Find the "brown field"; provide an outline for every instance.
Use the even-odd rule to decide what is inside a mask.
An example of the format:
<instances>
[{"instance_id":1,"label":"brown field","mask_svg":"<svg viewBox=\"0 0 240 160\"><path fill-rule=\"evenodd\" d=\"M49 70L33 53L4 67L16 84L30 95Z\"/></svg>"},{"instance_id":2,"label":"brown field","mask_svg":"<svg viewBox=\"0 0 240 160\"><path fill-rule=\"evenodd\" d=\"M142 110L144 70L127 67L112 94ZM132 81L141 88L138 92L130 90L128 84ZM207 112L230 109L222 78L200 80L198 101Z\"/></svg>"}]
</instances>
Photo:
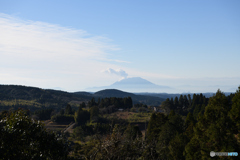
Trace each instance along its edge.
<instances>
[{"instance_id":1,"label":"brown field","mask_svg":"<svg viewBox=\"0 0 240 160\"><path fill-rule=\"evenodd\" d=\"M70 124L59 124L51 121L51 120L47 120L42 122L45 124L45 128L50 131L62 131L66 129L69 125Z\"/></svg>"}]
</instances>

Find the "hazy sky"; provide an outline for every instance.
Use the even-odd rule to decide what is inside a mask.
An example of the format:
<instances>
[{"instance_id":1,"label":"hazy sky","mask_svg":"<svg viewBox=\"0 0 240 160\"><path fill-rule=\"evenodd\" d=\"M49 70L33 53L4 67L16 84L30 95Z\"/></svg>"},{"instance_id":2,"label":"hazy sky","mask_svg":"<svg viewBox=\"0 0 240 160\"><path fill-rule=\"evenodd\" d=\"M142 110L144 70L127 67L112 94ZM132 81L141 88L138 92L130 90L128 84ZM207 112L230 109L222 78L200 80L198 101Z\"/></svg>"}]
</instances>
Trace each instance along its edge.
<instances>
[{"instance_id":1,"label":"hazy sky","mask_svg":"<svg viewBox=\"0 0 240 160\"><path fill-rule=\"evenodd\" d=\"M43 0L39 1L31 0L0 0L0 84L14 84L32 86L44 88L60 88L67 91L81 91L89 87L109 85L123 78L132 77L141 77L159 85L164 85L176 88L175 92L216 92L219 87L223 91L235 91L240 84L240 0L127 0L50 0Z\"/></svg>"}]
</instances>

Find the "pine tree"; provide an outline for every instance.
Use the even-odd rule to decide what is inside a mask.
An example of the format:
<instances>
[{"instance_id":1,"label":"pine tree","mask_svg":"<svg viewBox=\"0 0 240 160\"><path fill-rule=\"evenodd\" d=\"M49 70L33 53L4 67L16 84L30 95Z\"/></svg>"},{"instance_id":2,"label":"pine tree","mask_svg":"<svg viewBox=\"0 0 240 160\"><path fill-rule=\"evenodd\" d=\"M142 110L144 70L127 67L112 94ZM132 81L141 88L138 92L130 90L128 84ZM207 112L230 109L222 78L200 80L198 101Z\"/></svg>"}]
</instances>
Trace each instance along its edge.
<instances>
[{"instance_id":1,"label":"pine tree","mask_svg":"<svg viewBox=\"0 0 240 160\"><path fill-rule=\"evenodd\" d=\"M238 135L238 136L240 140L240 133L239 135L240 129L240 87L239 85L237 92L236 91L235 95L232 100L232 107L229 113L229 115L236 127L235 129L234 127L234 132L239 134Z\"/></svg>"},{"instance_id":2,"label":"pine tree","mask_svg":"<svg viewBox=\"0 0 240 160\"><path fill-rule=\"evenodd\" d=\"M174 100L175 109L176 108L178 108L179 104L177 95Z\"/></svg>"},{"instance_id":3,"label":"pine tree","mask_svg":"<svg viewBox=\"0 0 240 160\"><path fill-rule=\"evenodd\" d=\"M66 107L65 111L65 115L68 115L73 114L72 108L71 105L68 104Z\"/></svg>"},{"instance_id":4,"label":"pine tree","mask_svg":"<svg viewBox=\"0 0 240 160\"><path fill-rule=\"evenodd\" d=\"M218 90L215 96L211 97L208 104L205 109L204 115L199 115L195 130L194 131L194 136L185 148L187 154L186 159L209 159L209 151L222 152L233 152L239 150L239 145L238 145L231 129L232 122L228 115L229 108L230 104L226 96L219 90Z\"/></svg>"}]
</instances>

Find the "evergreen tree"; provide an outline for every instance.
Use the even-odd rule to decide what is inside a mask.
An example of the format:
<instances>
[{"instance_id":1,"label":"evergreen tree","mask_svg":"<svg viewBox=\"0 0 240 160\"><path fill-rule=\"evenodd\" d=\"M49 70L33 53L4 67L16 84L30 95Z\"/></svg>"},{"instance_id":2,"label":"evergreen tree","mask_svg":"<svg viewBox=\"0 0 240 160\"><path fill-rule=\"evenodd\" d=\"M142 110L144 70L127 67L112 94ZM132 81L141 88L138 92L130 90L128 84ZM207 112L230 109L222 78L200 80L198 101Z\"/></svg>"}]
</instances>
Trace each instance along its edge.
<instances>
[{"instance_id":1,"label":"evergreen tree","mask_svg":"<svg viewBox=\"0 0 240 160\"><path fill-rule=\"evenodd\" d=\"M234 97L232 99L232 107L229 113L229 115L236 127L237 128L234 128L235 133L238 133L240 130L240 87L239 85L237 92L236 92ZM240 134L238 134L239 139L240 138Z\"/></svg>"},{"instance_id":2,"label":"evergreen tree","mask_svg":"<svg viewBox=\"0 0 240 160\"><path fill-rule=\"evenodd\" d=\"M215 96L211 97L208 104L205 109L203 117L200 113L194 132L194 136L185 148L187 156L185 157L188 159L209 159L209 152L211 151L226 152L230 152L239 151L239 147L231 129L232 123L231 119L228 116L228 112L230 108L229 102L226 96L219 90L218 90Z\"/></svg>"},{"instance_id":3,"label":"evergreen tree","mask_svg":"<svg viewBox=\"0 0 240 160\"><path fill-rule=\"evenodd\" d=\"M165 112L165 113L169 114L172 109L171 103L169 98L168 98L164 101L163 101L161 105Z\"/></svg>"},{"instance_id":4,"label":"evergreen tree","mask_svg":"<svg viewBox=\"0 0 240 160\"><path fill-rule=\"evenodd\" d=\"M150 140L156 140L158 137L158 135L161 130L161 126L167 121L167 117L164 114L160 113L153 113L151 116L150 120L148 124L147 132L146 136L147 134L147 139Z\"/></svg>"},{"instance_id":5,"label":"evergreen tree","mask_svg":"<svg viewBox=\"0 0 240 160\"><path fill-rule=\"evenodd\" d=\"M184 126L185 130L185 134L187 137L189 141L193 136L194 134L194 129L195 121L192 113L190 112L189 112L186 118Z\"/></svg>"},{"instance_id":6,"label":"evergreen tree","mask_svg":"<svg viewBox=\"0 0 240 160\"><path fill-rule=\"evenodd\" d=\"M176 96L174 100L175 109L176 108L179 106L178 97Z\"/></svg>"},{"instance_id":7,"label":"evergreen tree","mask_svg":"<svg viewBox=\"0 0 240 160\"><path fill-rule=\"evenodd\" d=\"M69 115L74 114L72 110L72 108L70 104L69 103L66 107L65 111L65 115Z\"/></svg>"},{"instance_id":8,"label":"evergreen tree","mask_svg":"<svg viewBox=\"0 0 240 160\"><path fill-rule=\"evenodd\" d=\"M185 158L184 153L183 155L184 151L184 148L187 142L186 139L186 137L182 134L177 133L175 137L174 138L170 140L168 147L169 150L168 159L177 160L184 160Z\"/></svg>"},{"instance_id":9,"label":"evergreen tree","mask_svg":"<svg viewBox=\"0 0 240 160\"><path fill-rule=\"evenodd\" d=\"M191 95L189 93L188 95L188 99L189 107L191 107L192 103Z\"/></svg>"},{"instance_id":10,"label":"evergreen tree","mask_svg":"<svg viewBox=\"0 0 240 160\"><path fill-rule=\"evenodd\" d=\"M183 106L186 110L187 109L189 105L189 101L186 95L184 95L183 100Z\"/></svg>"},{"instance_id":11,"label":"evergreen tree","mask_svg":"<svg viewBox=\"0 0 240 160\"><path fill-rule=\"evenodd\" d=\"M64 109L61 109L60 111L60 115L64 115Z\"/></svg>"},{"instance_id":12,"label":"evergreen tree","mask_svg":"<svg viewBox=\"0 0 240 160\"><path fill-rule=\"evenodd\" d=\"M124 134L126 138L126 139L130 140L134 140L138 137L141 137L142 135L141 131L140 131L138 126L134 126L130 124L129 124L127 128L124 133Z\"/></svg>"},{"instance_id":13,"label":"evergreen tree","mask_svg":"<svg viewBox=\"0 0 240 160\"><path fill-rule=\"evenodd\" d=\"M75 118L75 123L78 125L83 125L87 123L88 120L89 122L90 118L90 113L87 111L82 109L81 104L77 111L76 113L75 111L74 120Z\"/></svg>"},{"instance_id":14,"label":"evergreen tree","mask_svg":"<svg viewBox=\"0 0 240 160\"><path fill-rule=\"evenodd\" d=\"M93 122L94 122L98 121L99 115L99 108L96 106L94 106L90 108L90 121Z\"/></svg>"},{"instance_id":15,"label":"evergreen tree","mask_svg":"<svg viewBox=\"0 0 240 160\"><path fill-rule=\"evenodd\" d=\"M128 97L123 99L124 100L124 104L125 108L132 108L132 106L133 106L131 97Z\"/></svg>"},{"instance_id":16,"label":"evergreen tree","mask_svg":"<svg viewBox=\"0 0 240 160\"><path fill-rule=\"evenodd\" d=\"M183 108L184 102L183 95L180 95L179 100L179 107L182 108Z\"/></svg>"}]
</instances>

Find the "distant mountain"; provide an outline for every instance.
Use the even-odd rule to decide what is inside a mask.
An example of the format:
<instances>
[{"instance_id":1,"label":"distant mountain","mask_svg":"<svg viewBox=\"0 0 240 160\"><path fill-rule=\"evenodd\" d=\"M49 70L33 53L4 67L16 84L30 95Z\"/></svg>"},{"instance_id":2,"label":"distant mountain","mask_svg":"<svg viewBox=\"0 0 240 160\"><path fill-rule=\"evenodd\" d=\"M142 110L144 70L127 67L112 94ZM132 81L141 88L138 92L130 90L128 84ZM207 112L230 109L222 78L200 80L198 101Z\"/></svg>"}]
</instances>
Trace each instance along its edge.
<instances>
[{"instance_id":1,"label":"distant mountain","mask_svg":"<svg viewBox=\"0 0 240 160\"><path fill-rule=\"evenodd\" d=\"M129 92L162 92L166 92L171 91L171 88L167 86L165 86L157 85L151 82L140 77L133 77L131 78L126 78L122 80L116 82L109 86L99 87L88 88L87 90L95 91L97 90L110 89L114 89L123 90Z\"/></svg>"}]
</instances>

